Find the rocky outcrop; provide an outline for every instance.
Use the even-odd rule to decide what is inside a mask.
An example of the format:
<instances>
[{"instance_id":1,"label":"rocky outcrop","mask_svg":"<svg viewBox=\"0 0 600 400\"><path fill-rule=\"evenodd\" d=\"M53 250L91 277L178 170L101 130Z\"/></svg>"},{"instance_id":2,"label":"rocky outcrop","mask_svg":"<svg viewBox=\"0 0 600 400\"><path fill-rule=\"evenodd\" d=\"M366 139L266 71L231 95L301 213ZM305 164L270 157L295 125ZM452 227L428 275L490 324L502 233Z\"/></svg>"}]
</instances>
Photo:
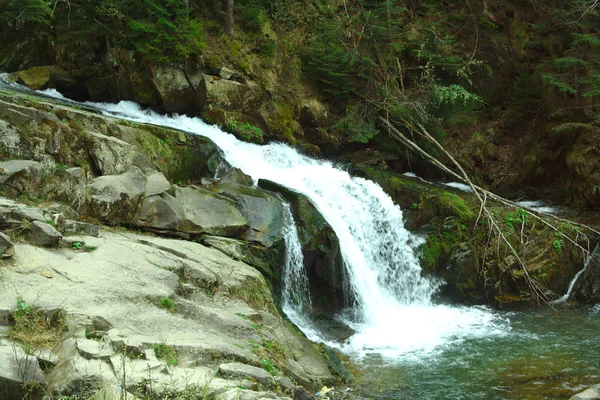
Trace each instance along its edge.
<instances>
[{"instance_id":1,"label":"rocky outcrop","mask_svg":"<svg viewBox=\"0 0 600 400\"><path fill-rule=\"evenodd\" d=\"M284 187L274 182L260 179L258 183L261 188L278 193L290 204L297 227L304 258L304 263L311 285L311 293L332 293L324 302L322 297L314 296L313 303L317 309L328 312L344 307L344 287L345 279L342 272L344 267L339 247L339 242L335 233L331 227L307 197Z\"/></svg>"},{"instance_id":2,"label":"rocky outcrop","mask_svg":"<svg viewBox=\"0 0 600 400\"><path fill-rule=\"evenodd\" d=\"M33 90L38 90L47 88L51 78L51 74L52 66L40 66L17 72L9 75L8 80L14 82L24 85Z\"/></svg>"},{"instance_id":3,"label":"rocky outcrop","mask_svg":"<svg viewBox=\"0 0 600 400\"><path fill-rule=\"evenodd\" d=\"M0 259L3 259L12 257L14 253L14 244L13 244L8 236L1 232L0 233Z\"/></svg>"},{"instance_id":4,"label":"rocky outcrop","mask_svg":"<svg viewBox=\"0 0 600 400\"><path fill-rule=\"evenodd\" d=\"M24 315L15 312L15 301L28 310L41 310L46 314L59 313L56 345L49 348L30 347L30 365L35 366L51 363L53 368L32 370L31 376L19 375L18 364L9 360L19 355L15 338L0 329L0 352L10 353L10 357L0 357L0 381L6 399L18 399L25 380L57 396L98 392L118 393L125 388L130 395L150 390L157 395L175 394L193 390L226 399L235 392L236 398L254 398L261 393L252 391L276 388L275 375L288 386L278 386L285 392L294 388L283 376L314 390L333 379L327 366L312 344L296 334L294 328L278 316L265 280L257 270L218 251L193 242L159 238L126 232L113 233L102 229L98 237L80 236L90 250L71 248L55 250L17 242L11 263L3 267L3 280L7 289L0 292L0 315L13 315L0 321L9 324ZM16 209L38 210L3 200ZM147 385L149 376L152 381L151 387ZM262 368L269 364L270 372Z\"/></svg>"},{"instance_id":5,"label":"rocky outcrop","mask_svg":"<svg viewBox=\"0 0 600 400\"><path fill-rule=\"evenodd\" d=\"M599 385L595 385L587 389L586 390L571 397L570 398L569 400L596 400L600 399L600 383Z\"/></svg>"}]
</instances>

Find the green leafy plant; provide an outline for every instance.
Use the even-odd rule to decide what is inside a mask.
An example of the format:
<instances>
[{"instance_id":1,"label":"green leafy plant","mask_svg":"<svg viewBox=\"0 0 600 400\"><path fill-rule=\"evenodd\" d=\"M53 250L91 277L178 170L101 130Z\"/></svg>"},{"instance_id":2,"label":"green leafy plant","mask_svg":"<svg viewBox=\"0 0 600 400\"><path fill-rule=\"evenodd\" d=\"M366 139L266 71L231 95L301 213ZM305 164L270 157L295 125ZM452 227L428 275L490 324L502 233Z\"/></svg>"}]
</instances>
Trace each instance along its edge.
<instances>
[{"instance_id":1,"label":"green leafy plant","mask_svg":"<svg viewBox=\"0 0 600 400\"><path fill-rule=\"evenodd\" d=\"M77 241L72 244L72 249L75 250L79 250L83 247L83 243L79 241Z\"/></svg>"},{"instance_id":2,"label":"green leafy plant","mask_svg":"<svg viewBox=\"0 0 600 400\"><path fill-rule=\"evenodd\" d=\"M167 297L162 297L164 298L160 299L160 303L161 307L165 308L170 311L173 312L175 312L175 303L171 299Z\"/></svg>"},{"instance_id":3,"label":"green leafy plant","mask_svg":"<svg viewBox=\"0 0 600 400\"><path fill-rule=\"evenodd\" d=\"M179 364L178 355L175 349L163 343L160 344L155 344L151 346L155 354L158 359L164 359L168 365L175 366Z\"/></svg>"}]
</instances>

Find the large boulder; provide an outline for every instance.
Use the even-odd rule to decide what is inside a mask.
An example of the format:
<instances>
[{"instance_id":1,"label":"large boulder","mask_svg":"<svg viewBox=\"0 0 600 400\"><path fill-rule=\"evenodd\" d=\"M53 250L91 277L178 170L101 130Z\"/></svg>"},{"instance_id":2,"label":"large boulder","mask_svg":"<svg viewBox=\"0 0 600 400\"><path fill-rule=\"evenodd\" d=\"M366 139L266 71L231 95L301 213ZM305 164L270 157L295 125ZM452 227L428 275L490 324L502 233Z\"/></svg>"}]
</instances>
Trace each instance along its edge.
<instances>
[{"instance_id":1,"label":"large boulder","mask_svg":"<svg viewBox=\"0 0 600 400\"><path fill-rule=\"evenodd\" d=\"M49 223L38 221L33 221L29 227L27 237L29 241L33 244L38 246L49 247L58 247L59 243L62 238L62 234L51 225Z\"/></svg>"},{"instance_id":2,"label":"large boulder","mask_svg":"<svg viewBox=\"0 0 600 400\"><path fill-rule=\"evenodd\" d=\"M283 205L279 198L265 191L255 187L242 185L235 183L220 180L214 187L213 191L228 197L236 201L239 205L244 216L248 221L250 229L243 236L247 241L251 242L258 243L268 248L276 245L283 240L283 230L285 226Z\"/></svg>"},{"instance_id":3,"label":"large boulder","mask_svg":"<svg viewBox=\"0 0 600 400\"><path fill-rule=\"evenodd\" d=\"M202 82L203 76L199 72L187 74L185 70L171 67L152 67L154 85L161 98L162 107L167 113L190 114L196 114L201 110L202 106L200 97L196 90Z\"/></svg>"},{"instance_id":4,"label":"large boulder","mask_svg":"<svg viewBox=\"0 0 600 400\"><path fill-rule=\"evenodd\" d=\"M0 398L7 400L20 400L32 394L26 391L27 386L35 387L35 385L44 382L45 378L36 358L32 355L28 355L20 346L2 341L0 344Z\"/></svg>"},{"instance_id":5,"label":"large boulder","mask_svg":"<svg viewBox=\"0 0 600 400\"><path fill-rule=\"evenodd\" d=\"M195 186L184 187L186 188L175 187L175 197L183 209L185 216L181 230L188 233L202 234L204 233L212 235L230 237L237 237L244 233L248 228L248 220L242 215L234 201L226 197Z\"/></svg>"},{"instance_id":6,"label":"large boulder","mask_svg":"<svg viewBox=\"0 0 600 400\"><path fill-rule=\"evenodd\" d=\"M203 74L203 78L202 85L200 85L200 95L204 98L205 102L212 105L227 104L232 102L232 96L239 96L242 89L244 89L244 85L238 82L209 75Z\"/></svg>"},{"instance_id":7,"label":"large boulder","mask_svg":"<svg viewBox=\"0 0 600 400\"><path fill-rule=\"evenodd\" d=\"M114 223L130 223L135 217L139 203L142 199L145 188L146 177L138 167L133 167L125 173L117 175L110 175L98 177L90 182L87 186L89 194L89 199L85 207L89 215L101 220L105 220Z\"/></svg>"},{"instance_id":8,"label":"large boulder","mask_svg":"<svg viewBox=\"0 0 600 400\"><path fill-rule=\"evenodd\" d=\"M138 152L128 143L117 138L93 132L88 132L91 143L89 151L95 166L102 175L107 175L120 174L126 171L132 166L136 166L143 169L148 168L154 168L151 160L146 156Z\"/></svg>"},{"instance_id":9,"label":"large boulder","mask_svg":"<svg viewBox=\"0 0 600 400\"><path fill-rule=\"evenodd\" d=\"M169 231L174 232L179 231L183 224L185 219L185 212L178 200L168 193L161 193L163 194L146 197L140 207L139 213L136 220L136 225L154 229L161 231Z\"/></svg>"},{"instance_id":10,"label":"large boulder","mask_svg":"<svg viewBox=\"0 0 600 400\"><path fill-rule=\"evenodd\" d=\"M8 79L11 81L19 83L26 86L30 89L35 90L45 89L47 87L50 80L51 72L53 66L42 66L38 67L34 67L26 70L16 72L10 75Z\"/></svg>"}]
</instances>

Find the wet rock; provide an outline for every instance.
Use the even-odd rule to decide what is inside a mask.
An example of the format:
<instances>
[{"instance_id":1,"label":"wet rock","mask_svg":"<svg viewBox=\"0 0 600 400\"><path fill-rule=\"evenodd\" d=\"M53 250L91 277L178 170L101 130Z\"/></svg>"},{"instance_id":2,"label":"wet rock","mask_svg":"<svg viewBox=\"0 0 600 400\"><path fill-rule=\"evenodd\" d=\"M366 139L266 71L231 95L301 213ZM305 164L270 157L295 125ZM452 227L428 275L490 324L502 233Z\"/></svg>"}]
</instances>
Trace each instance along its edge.
<instances>
[{"instance_id":1,"label":"wet rock","mask_svg":"<svg viewBox=\"0 0 600 400\"><path fill-rule=\"evenodd\" d=\"M13 257L14 253L14 244L11 242L9 237L2 232L0 232L0 259Z\"/></svg>"},{"instance_id":2,"label":"wet rock","mask_svg":"<svg viewBox=\"0 0 600 400\"><path fill-rule=\"evenodd\" d=\"M35 90L40 90L46 88L50 79L51 71L54 66L42 66L38 67L34 67L27 70L19 71L14 73L10 75L8 79L12 81L26 86L30 89Z\"/></svg>"},{"instance_id":3,"label":"wet rock","mask_svg":"<svg viewBox=\"0 0 600 400\"><path fill-rule=\"evenodd\" d=\"M222 376L228 378L235 378L242 379L247 378L255 380L266 386L273 385L275 382L273 377L264 369L241 363L228 363L219 365L219 371Z\"/></svg>"},{"instance_id":4,"label":"wet rock","mask_svg":"<svg viewBox=\"0 0 600 400\"><path fill-rule=\"evenodd\" d=\"M185 214L185 219L181 230L190 233L205 233L218 236L233 237L239 236L247 230L248 226L248 222L242 215L236 206L235 202L226 197L213 193L195 186L191 186L183 188L176 187L175 192L175 197L183 209Z\"/></svg>"},{"instance_id":5,"label":"wet rock","mask_svg":"<svg viewBox=\"0 0 600 400\"><path fill-rule=\"evenodd\" d=\"M226 182L220 181L214 186L213 190L234 200L239 205L243 215L248 221L250 229L242 236L247 241L260 244L268 248L277 244L283 240L283 229L285 225L283 205L280 199L265 191L255 187L242 185L231 182Z\"/></svg>"},{"instance_id":6,"label":"wet rock","mask_svg":"<svg viewBox=\"0 0 600 400\"><path fill-rule=\"evenodd\" d=\"M37 221L33 221L29 227L29 231L27 235L27 239L33 244L38 246L49 247L58 247L59 243L62 238L62 234L52 226L45 222Z\"/></svg>"},{"instance_id":7,"label":"wet rock","mask_svg":"<svg viewBox=\"0 0 600 400\"><path fill-rule=\"evenodd\" d=\"M224 184L231 183L248 186L252 186L254 182L252 178L248 175L238 168L230 168L223 174L219 177L218 184Z\"/></svg>"}]
</instances>

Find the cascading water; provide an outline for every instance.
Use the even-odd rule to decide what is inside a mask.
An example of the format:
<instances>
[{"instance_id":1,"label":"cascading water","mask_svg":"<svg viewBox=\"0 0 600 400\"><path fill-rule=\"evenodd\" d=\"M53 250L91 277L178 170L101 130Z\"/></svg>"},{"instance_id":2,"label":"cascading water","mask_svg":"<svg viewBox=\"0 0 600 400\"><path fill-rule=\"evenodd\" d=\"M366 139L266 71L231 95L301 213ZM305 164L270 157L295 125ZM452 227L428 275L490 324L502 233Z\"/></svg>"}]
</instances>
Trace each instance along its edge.
<instances>
[{"instance_id":1,"label":"cascading water","mask_svg":"<svg viewBox=\"0 0 600 400\"><path fill-rule=\"evenodd\" d=\"M122 102L118 104L86 104L111 115L134 121L165 126L208 137L221 148L227 161L233 166L241 169L255 180L268 179L306 195L318 209L336 232L354 300L353 315L346 322L357 332L345 343L345 349L360 355L373 352L392 357L432 350L442 345L467 338L498 334L510 329L504 322L484 308L463 308L432 305L431 299L440 282L422 277L415 249L423 241L404 228L401 211L377 184L364 179L353 177L328 162L311 159L282 144L256 145L239 141L233 136L205 123L199 119L183 116L167 117L145 110L135 103ZM287 283L283 297L284 312L313 339L319 338L307 315L310 310L306 276L302 271L302 254L293 223L291 212L286 208L288 227L285 236L287 250L285 279Z\"/></svg>"}]
</instances>

